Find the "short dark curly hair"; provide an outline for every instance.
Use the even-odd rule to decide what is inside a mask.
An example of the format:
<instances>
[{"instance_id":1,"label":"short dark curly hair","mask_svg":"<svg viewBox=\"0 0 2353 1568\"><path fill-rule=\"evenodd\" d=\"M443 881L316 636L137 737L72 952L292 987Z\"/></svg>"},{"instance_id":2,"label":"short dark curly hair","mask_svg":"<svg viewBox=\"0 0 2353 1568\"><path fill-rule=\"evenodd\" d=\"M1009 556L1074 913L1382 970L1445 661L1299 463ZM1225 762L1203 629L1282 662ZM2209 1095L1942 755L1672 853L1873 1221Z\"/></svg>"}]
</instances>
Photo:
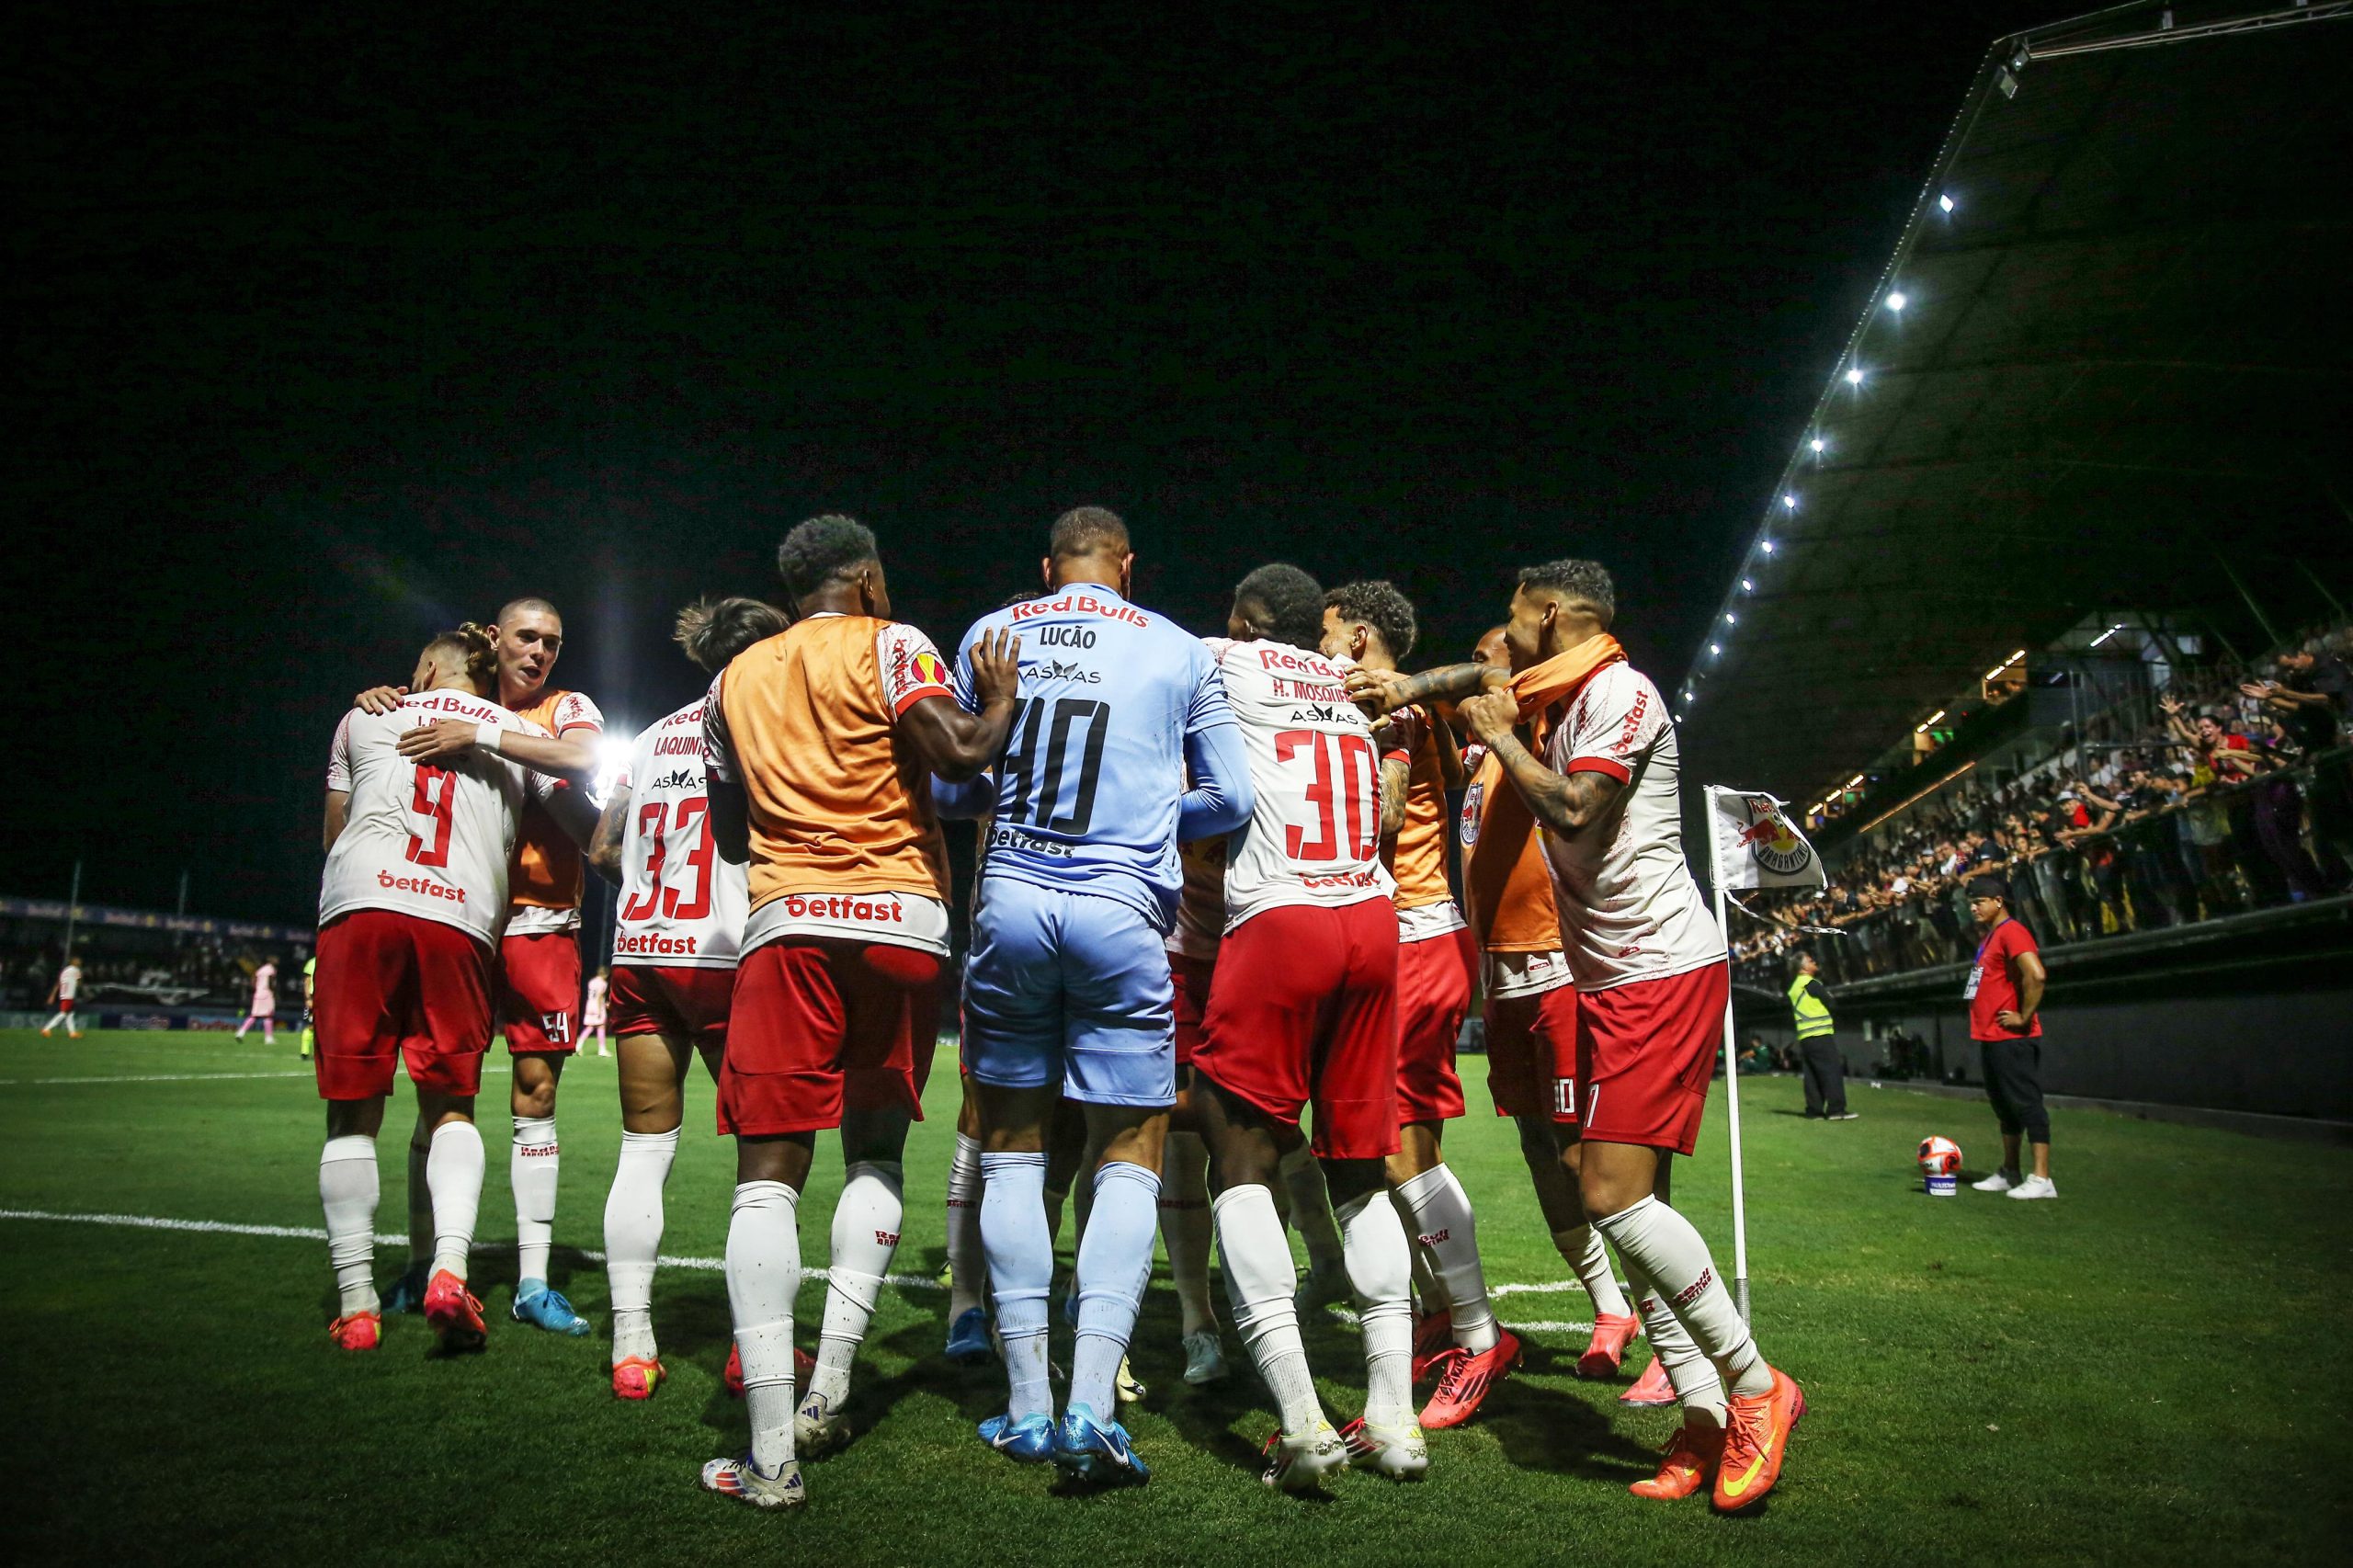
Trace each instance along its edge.
<instances>
[{"instance_id":1,"label":"short dark curly hair","mask_svg":"<svg viewBox=\"0 0 2353 1568\"><path fill-rule=\"evenodd\" d=\"M789 595L797 601L854 567L879 561L879 551L871 529L844 515L827 514L808 518L790 530L778 549L778 571Z\"/></svg>"},{"instance_id":2,"label":"short dark curly hair","mask_svg":"<svg viewBox=\"0 0 2353 1568\"><path fill-rule=\"evenodd\" d=\"M1388 580L1361 580L1328 591L1323 599L1326 608L1336 609L1345 620L1368 624L1379 634L1390 657L1401 662L1410 654L1417 640L1416 616L1412 603Z\"/></svg>"},{"instance_id":3,"label":"short dark curly hair","mask_svg":"<svg viewBox=\"0 0 2353 1568\"><path fill-rule=\"evenodd\" d=\"M1279 562L1264 565L1248 574L1235 587L1233 597L1235 605L1251 604L1265 613L1256 618L1272 640L1313 651L1321 644L1324 591L1313 576L1293 565Z\"/></svg>"},{"instance_id":4,"label":"short dark curly hair","mask_svg":"<svg viewBox=\"0 0 2353 1568\"><path fill-rule=\"evenodd\" d=\"M704 598L684 608L676 618L674 638L692 661L708 672L717 673L746 648L785 631L790 621L780 610L762 601L746 597L730 597L716 599Z\"/></svg>"},{"instance_id":5,"label":"short dark curly hair","mask_svg":"<svg viewBox=\"0 0 2353 1568\"><path fill-rule=\"evenodd\" d=\"M1608 571L1597 562L1568 557L1522 568L1517 579L1522 589L1551 592L1563 599L1587 606L1605 629L1615 617L1614 585Z\"/></svg>"}]
</instances>

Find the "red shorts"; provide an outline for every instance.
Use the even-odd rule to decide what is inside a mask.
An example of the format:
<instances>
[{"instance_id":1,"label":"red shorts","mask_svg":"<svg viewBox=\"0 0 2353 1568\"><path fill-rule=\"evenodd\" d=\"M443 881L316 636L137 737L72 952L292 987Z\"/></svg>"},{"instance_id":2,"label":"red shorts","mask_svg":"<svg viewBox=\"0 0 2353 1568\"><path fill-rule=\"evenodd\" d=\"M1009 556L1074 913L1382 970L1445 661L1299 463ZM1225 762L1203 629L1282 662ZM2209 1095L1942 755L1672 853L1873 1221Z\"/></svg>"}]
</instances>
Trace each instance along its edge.
<instances>
[{"instance_id":1,"label":"red shorts","mask_svg":"<svg viewBox=\"0 0 2353 1568\"><path fill-rule=\"evenodd\" d=\"M1375 899L1339 908L1307 905L1281 906L1252 916L1224 938L1193 1065L1199 1075L1286 1125L1296 1127L1303 1106L1314 1107L1313 1148L1318 1156L1346 1159L1379 1158L1398 1151L1395 912L1385 900Z\"/></svg>"},{"instance_id":2,"label":"red shorts","mask_svg":"<svg viewBox=\"0 0 2353 1568\"><path fill-rule=\"evenodd\" d=\"M1216 960L1188 957L1171 950L1168 956L1173 985L1174 1035L1176 1065L1181 1069L1191 1062L1202 1039L1202 1025L1216 968Z\"/></svg>"},{"instance_id":3,"label":"red shorts","mask_svg":"<svg viewBox=\"0 0 2353 1568\"><path fill-rule=\"evenodd\" d=\"M1719 961L1685 973L1579 994L1575 1077L1584 1096L1582 1124L1586 1140L1662 1148L1689 1156L1695 1148L1717 1051L1722 1048L1728 984L1728 963Z\"/></svg>"},{"instance_id":4,"label":"red shorts","mask_svg":"<svg viewBox=\"0 0 2353 1568\"><path fill-rule=\"evenodd\" d=\"M764 944L743 956L734 975L731 1030L719 1080L718 1129L724 1134L768 1135L836 1128L845 1111L904 1108L921 1120L921 1100L936 1040L941 960L913 948L833 938L790 937Z\"/></svg>"},{"instance_id":5,"label":"red shorts","mask_svg":"<svg viewBox=\"0 0 2353 1568\"><path fill-rule=\"evenodd\" d=\"M1557 1125L1577 1125L1576 1062L1578 1007L1574 986L1565 983L1540 994L1488 998L1483 1006L1490 1091L1499 1116L1549 1116Z\"/></svg>"},{"instance_id":6,"label":"red shorts","mask_svg":"<svg viewBox=\"0 0 2353 1568\"><path fill-rule=\"evenodd\" d=\"M59 1014L71 1017L75 1011L76 1001L73 998L60 998L56 1009Z\"/></svg>"},{"instance_id":7,"label":"red shorts","mask_svg":"<svg viewBox=\"0 0 2353 1568\"><path fill-rule=\"evenodd\" d=\"M698 1044L714 1044L725 1041L735 972L733 967L620 966L611 971L608 1006L608 1027L616 1037L659 1033L686 1038Z\"/></svg>"},{"instance_id":8,"label":"red shorts","mask_svg":"<svg viewBox=\"0 0 2353 1568\"><path fill-rule=\"evenodd\" d=\"M577 1050L577 1018L582 993L581 961L576 932L547 932L505 935L499 947L499 1025L511 1054L570 1054Z\"/></svg>"},{"instance_id":9,"label":"red shorts","mask_svg":"<svg viewBox=\"0 0 2353 1568\"><path fill-rule=\"evenodd\" d=\"M492 1036L491 953L487 944L455 926L389 911L359 909L322 928L315 946L314 1023L317 1080L322 1099L360 1100L390 1093L397 1057L415 1085L449 1096L471 1096L479 1092L482 1060Z\"/></svg>"},{"instance_id":10,"label":"red shorts","mask_svg":"<svg viewBox=\"0 0 2353 1568\"><path fill-rule=\"evenodd\" d=\"M1463 945L1474 940L1465 929L1398 946L1396 1007L1399 1031L1398 1115L1401 1123L1446 1120L1464 1115L1465 1101L1456 1062L1456 1046L1471 1001L1470 971L1464 961Z\"/></svg>"}]
</instances>

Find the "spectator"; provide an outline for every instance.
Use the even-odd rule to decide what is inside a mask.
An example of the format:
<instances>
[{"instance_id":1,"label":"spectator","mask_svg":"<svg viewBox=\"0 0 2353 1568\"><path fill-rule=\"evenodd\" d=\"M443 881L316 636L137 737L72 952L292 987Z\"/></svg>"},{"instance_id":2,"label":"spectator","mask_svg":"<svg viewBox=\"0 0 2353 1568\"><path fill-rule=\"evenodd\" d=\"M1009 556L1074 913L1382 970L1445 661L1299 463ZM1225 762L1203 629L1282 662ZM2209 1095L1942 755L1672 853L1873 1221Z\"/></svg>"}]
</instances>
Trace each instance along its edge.
<instances>
[{"instance_id":1,"label":"spectator","mask_svg":"<svg viewBox=\"0 0 2353 1568\"><path fill-rule=\"evenodd\" d=\"M2003 1139L2003 1164L1996 1172L1972 1185L1978 1191L2006 1192L2014 1199L2053 1199L2058 1194L2050 1176L2050 1125L2040 1080L2040 1004L2046 979L2038 949L2023 926L2008 912L2008 885L1997 875L1979 875L1968 886L1972 915L1984 933L1964 994L1969 1003L1972 1037L1979 1042L1984 1083ZM2021 1139L2031 1152L2032 1175L2021 1176Z\"/></svg>"}]
</instances>

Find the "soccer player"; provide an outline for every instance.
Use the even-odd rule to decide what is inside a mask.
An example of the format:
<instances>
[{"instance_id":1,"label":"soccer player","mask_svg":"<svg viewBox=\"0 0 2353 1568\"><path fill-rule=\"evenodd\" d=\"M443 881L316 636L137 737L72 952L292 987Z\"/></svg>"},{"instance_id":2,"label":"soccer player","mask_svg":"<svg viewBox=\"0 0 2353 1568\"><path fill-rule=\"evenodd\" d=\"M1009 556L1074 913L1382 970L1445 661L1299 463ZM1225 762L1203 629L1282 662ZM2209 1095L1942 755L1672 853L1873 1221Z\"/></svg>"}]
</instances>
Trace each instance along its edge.
<instances>
[{"instance_id":1,"label":"soccer player","mask_svg":"<svg viewBox=\"0 0 2353 1568\"><path fill-rule=\"evenodd\" d=\"M1428 1452L1411 1400L1411 1259L1405 1231L1385 1191L1384 1161L1397 1152L1397 921L1380 859L1379 756L1367 718L1343 695L1344 669L1319 652L1324 594L1303 570L1278 563L1255 570L1236 586L1226 638L1209 641L1247 748L1256 803L1249 822L1227 839L1224 934L1194 1066L1212 1165L1213 1215L1234 1324L1281 1413L1267 1483L1300 1491L1347 1467L1351 1450L1401 1479L1426 1471ZM1283 1148L1298 1142L1300 1111L1311 1102L1315 1110L1313 1147L1325 1173L1358 1306L1369 1376L1365 1414L1337 1434L1327 1422L1310 1373L1298 1324L1291 1258L1273 1192Z\"/></svg>"},{"instance_id":2,"label":"soccer player","mask_svg":"<svg viewBox=\"0 0 2353 1568\"><path fill-rule=\"evenodd\" d=\"M685 1077L697 1052L717 1081L748 896L744 865L716 858L702 751L707 692L642 732L603 808L589 854L592 865L619 884L609 1017L616 1039L623 1140L605 1213L605 1247L612 1312L611 1387L619 1399L651 1399L665 1375L652 1324L651 1295L665 1224L664 1193L680 1140ZM786 630L783 613L756 599L737 597L691 604L677 616L674 638L693 662L714 677L741 652Z\"/></svg>"},{"instance_id":3,"label":"soccer player","mask_svg":"<svg viewBox=\"0 0 2353 1568\"><path fill-rule=\"evenodd\" d=\"M500 941L497 991L500 1029L512 1058L510 1181L517 1219L518 1282L511 1311L515 1319L559 1334L584 1337L591 1327L547 1281L561 1160L555 1120L556 1094L563 1064L577 1049L576 1013L582 992L578 934L583 880L582 847L593 833L597 812L584 792L565 788L528 807L510 881L512 906ZM585 778L592 769L603 716L585 694L551 687L548 681L565 644L562 619L548 600L526 596L502 607L496 621L499 703L540 726L563 748L560 771ZM404 736L404 754L419 762L446 760L472 744L469 727L446 722ZM410 1144L411 1229L414 1242L424 1188L425 1143L422 1121ZM394 1309L405 1308L407 1291L417 1284L414 1258Z\"/></svg>"},{"instance_id":4,"label":"soccer player","mask_svg":"<svg viewBox=\"0 0 2353 1568\"><path fill-rule=\"evenodd\" d=\"M313 1056L315 1036L315 976L317 959L315 951L304 960L301 971L303 990L303 1012L300 1034L300 1057L308 1061Z\"/></svg>"},{"instance_id":5,"label":"soccer player","mask_svg":"<svg viewBox=\"0 0 2353 1568\"><path fill-rule=\"evenodd\" d=\"M1180 845L1181 892L1165 943L1170 969L1177 1098L1172 1108L1162 1168L1159 1224L1180 1310L1180 1345L1185 1359L1184 1381L1194 1387L1222 1381L1229 1372L1209 1287L1210 1256L1214 1237L1209 1183L1209 1156L1199 1115L1199 1095L1193 1067L1224 924L1225 838Z\"/></svg>"},{"instance_id":6,"label":"soccer player","mask_svg":"<svg viewBox=\"0 0 2353 1568\"><path fill-rule=\"evenodd\" d=\"M252 975L253 991L247 1015L235 1032L234 1038L240 1042L257 1021L264 1029L266 1045L274 1046L274 1018L276 1003L274 986L277 967L273 959L265 958Z\"/></svg>"},{"instance_id":7,"label":"soccer player","mask_svg":"<svg viewBox=\"0 0 2353 1568\"><path fill-rule=\"evenodd\" d=\"M62 1024L66 1028L70 1039L77 1040L81 1037L75 1009L82 971L76 957L69 951L46 1000L57 1009L40 1030L44 1039Z\"/></svg>"},{"instance_id":8,"label":"soccer player","mask_svg":"<svg viewBox=\"0 0 2353 1568\"><path fill-rule=\"evenodd\" d=\"M903 1212L902 1148L930 1067L941 962L949 956L948 868L928 778L961 783L979 774L1001 750L1016 699L1017 643L1002 636L972 654L976 714L958 706L938 650L918 629L894 620L873 533L848 517L825 515L795 526L779 550L779 568L797 616L790 629L743 652L714 680L704 716L704 756L715 845L722 858L748 866L748 905L719 1087L719 1127L737 1139L737 1177L726 1251L728 1290L752 1430L749 1452L704 1465L702 1486L762 1508L802 1503L797 1426L820 1449L847 1437L840 1415L849 1368L898 1242ZM839 1127L847 1171L834 1221L819 1367L798 1410L793 1400L792 1308L801 1268L796 1210L820 1130Z\"/></svg>"},{"instance_id":9,"label":"soccer player","mask_svg":"<svg viewBox=\"0 0 2353 1568\"><path fill-rule=\"evenodd\" d=\"M1579 1161L1575 1067L1577 1002L1572 970L1563 947L1550 876L1531 812L1506 778L1500 760L1479 746L1461 811L1460 828L1465 911L1480 949L1490 1091L1498 1113L1513 1119L1544 1221L1555 1246L1594 1301L1595 1331L1575 1369L1581 1378L1608 1378L1615 1374L1640 1324L1617 1283L1606 1246L1586 1218L1574 1187ZM1501 670L1509 668L1504 627L1495 627L1474 648L1473 663Z\"/></svg>"},{"instance_id":10,"label":"soccer player","mask_svg":"<svg viewBox=\"0 0 2353 1568\"><path fill-rule=\"evenodd\" d=\"M1467 1192L1445 1161L1441 1143L1444 1122L1461 1117L1466 1108L1455 1060L1458 1036L1470 1006L1472 941L1447 880L1448 782L1461 769L1450 733L1422 707L1392 713L1382 741L1382 831L1399 923L1398 981L1400 1151L1387 1162L1387 1182L1442 1305L1416 1327L1415 1375L1438 1374L1438 1385L1418 1419L1425 1429L1451 1427L1467 1420L1521 1358L1521 1342L1494 1318L1477 1246L1476 1218ZM1369 669L1394 670L1417 640L1414 607L1391 583L1376 580L1348 584L1325 595L1322 653Z\"/></svg>"},{"instance_id":11,"label":"soccer player","mask_svg":"<svg viewBox=\"0 0 2353 1568\"><path fill-rule=\"evenodd\" d=\"M1679 752L1658 689L1628 664L1609 633L1615 593L1608 573L1596 562L1563 559L1522 570L1505 631L1513 675L1470 664L1402 679L1392 672L1359 671L1351 687L1384 711L1436 698L1461 698L1459 712L1540 824L1561 924L1578 994L1579 1191L1584 1210L1612 1244L1642 1296L1658 1300L1721 1378L1724 1395L1677 1374L1677 1347L1654 1327L1653 1340L1682 1397L1687 1420L1645 1496L1685 1495L1711 1481L1717 1509L1744 1512L1760 1504L1778 1481L1790 1429L1805 1408L1798 1385L1766 1361L1717 1272L1700 1233L1654 1195L1665 1156L1694 1149L1721 1032L1729 980L1725 942L1700 901L1680 847ZM1538 726L1540 758L1517 733L1522 722Z\"/></svg>"},{"instance_id":12,"label":"soccer player","mask_svg":"<svg viewBox=\"0 0 2353 1568\"><path fill-rule=\"evenodd\" d=\"M598 1056L609 1056L611 1052L608 1039L608 1001L609 987L609 969L601 968L587 981L582 1012L583 1037L596 1040Z\"/></svg>"},{"instance_id":13,"label":"soccer player","mask_svg":"<svg viewBox=\"0 0 2353 1568\"><path fill-rule=\"evenodd\" d=\"M1150 1473L1115 1418L1115 1386L1152 1265L1167 1112L1176 1098L1172 998L1165 942L1179 895L1178 841L1222 835L1245 821L1251 801L1247 762L1208 649L1172 622L1129 601L1133 556L1124 522L1103 508L1079 507L1055 520L1043 566L1048 594L982 618L964 641L981 649L1016 631L1031 653L1019 670L1020 704L994 776L991 822L963 991L967 1061L979 1114L982 1233L1009 1382L1007 1411L982 1424L981 1436L1017 1460L1052 1462L1085 1480L1142 1482ZM1093 1165L1078 1176L1092 1187L1076 1256L1077 1323L1066 1409L1056 1424L1047 1357L1053 1243L1046 1209L1047 1135L1058 1099L1083 1107ZM968 655L957 667L960 698L978 707L977 674Z\"/></svg>"},{"instance_id":14,"label":"soccer player","mask_svg":"<svg viewBox=\"0 0 2353 1568\"><path fill-rule=\"evenodd\" d=\"M381 1339L381 1309L372 1278L373 1221L380 1187L375 1144L396 1061L405 1066L428 1130L434 1264L422 1308L446 1349L479 1349L485 1336L480 1301L467 1290L468 1260L485 1163L472 1108L492 1028L492 945L506 914L508 867L526 800L553 786L512 756L539 736L534 726L488 699L496 670L493 634L471 623L427 644L410 683L412 690L390 713L347 712L337 730L328 772L324 833L327 859L320 901L317 1083L328 1114L318 1181L340 1301L330 1333L345 1350L374 1350ZM443 761L417 763L402 754L398 740L414 727L447 721L478 727L480 743Z\"/></svg>"}]
</instances>

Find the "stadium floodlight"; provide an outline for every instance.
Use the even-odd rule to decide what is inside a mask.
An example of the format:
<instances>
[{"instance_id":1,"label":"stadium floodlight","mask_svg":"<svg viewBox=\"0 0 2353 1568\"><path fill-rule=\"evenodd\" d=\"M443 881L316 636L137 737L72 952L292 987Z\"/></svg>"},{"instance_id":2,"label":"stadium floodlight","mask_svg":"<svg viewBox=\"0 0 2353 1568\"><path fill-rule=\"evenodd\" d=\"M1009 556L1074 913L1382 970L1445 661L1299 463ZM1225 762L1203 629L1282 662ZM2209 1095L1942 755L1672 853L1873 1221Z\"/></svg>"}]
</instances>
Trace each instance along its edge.
<instances>
[{"instance_id":1,"label":"stadium floodlight","mask_svg":"<svg viewBox=\"0 0 2353 1568\"><path fill-rule=\"evenodd\" d=\"M1739 582L1743 592L1755 592L1754 584L1751 579L1745 577Z\"/></svg>"},{"instance_id":2,"label":"stadium floodlight","mask_svg":"<svg viewBox=\"0 0 2353 1568\"><path fill-rule=\"evenodd\" d=\"M1865 774L1859 773L1851 778L1843 788L1847 790L1852 790L1862 783L1865 778Z\"/></svg>"},{"instance_id":3,"label":"stadium floodlight","mask_svg":"<svg viewBox=\"0 0 2353 1568\"><path fill-rule=\"evenodd\" d=\"M1908 302L1907 295L1898 290L1889 292L1884 301L1887 309L1893 312L1900 313L1904 310Z\"/></svg>"},{"instance_id":4,"label":"stadium floodlight","mask_svg":"<svg viewBox=\"0 0 2353 1568\"><path fill-rule=\"evenodd\" d=\"M1736 624L1736 618L1734 614L1729 611L1724 614L1723 619L1726 624Z\"/></svg>"},{"instance_id":5,"label":"stadium floodlight","mask_svg":"<svg viewBox=\"0 0 2353 1568\"><path fill-rule=\"evenodd\" d=\"M1915 734L1926 733L1935 724L1945 717L1945 710L1938 710L1915 727Z\"/></svg>"},{"instance_id":6,"label":"stadium floodlight","mask_svg":"<svg viewBox=\"0 0 2353 1568\"><path fill-rule=\"evenodd\" d=\"M1826 443L1822 437L1814 437L1809 442L1810 449L1816 456L1821 454L1826 449Z\"/></svg>"},{"instance_id":7,"label":"stadium floodlight","mask_svg":"<svg viewBox=\"0 0 2353 1568\"><path fill-rule=\"evenodd\" d=\"M1942 193L1938 199L1938 206L1943 212L1949 214L1955 210L1956 203L1952 196L1949 193Z\"/></svg>"},{"instance_id":8,"label":"stadium floodlight","mask_svg":"<svg viewBox=\"0 0 2353 1568\"><path fill-rule=\"evenodd\" d=\"M1785 509L1793 510L1797 507L1798 501L1793 493L1784 493L1781 498Z\"/></svg>"},{"instance_id":9,"label":"stadium floodlight","mask_svg":"<svg viewBox=\"0 0 2353 1568\"><path fill-rule=\"evenodd\" d=\"M1993 668L1986 672L1984 680L1991 681L2025 656L2025 649L2020 649Z\"/></svg>"},{"instance_id":10,"label":"stadium floodlight","mask_svg":"<svg viewBox=\"0 0 2353 1568\"><path fill-rule=\"evenodd\" d=\"M1775 547L1773 540L1768 539L1762 541L1761 545L1762 552L1769 556L1774 552Z\"/></svg>"},{"instance_id":11,"label":"stadium floodlight","mask_svg":"<svg viewBox=\"0 0 2353 1568\"><path fill-rule=\"evenodd\" d=\"M2123 630L2123 623L2117 623L2105 631L2089 644L2090 648L2097 648L2119 631Z\"/></svg>"},{"instance_id":12,"label":"stadium floodlight","mask_svg":"<svg viewBox=\"0 0 2353 1568\"><path fill-rule=\"evenodd\" d=\"M1711 643L1710 649L1711 656L1721 656L1722 651L1721 645L1716 643Z\"/></svg>"},{"instance_id":13,"label":"stadium floodlight","mask_svg":"<svg viewBox=\"0 0 2353 1568\"><path fill-rule=\"evenodd\" d=\"M1863 370L1859 367L1851 367L1845 372L1845 378L1849 385L1859 386L1863 380Z\"/></svg>"}]
</instances>

